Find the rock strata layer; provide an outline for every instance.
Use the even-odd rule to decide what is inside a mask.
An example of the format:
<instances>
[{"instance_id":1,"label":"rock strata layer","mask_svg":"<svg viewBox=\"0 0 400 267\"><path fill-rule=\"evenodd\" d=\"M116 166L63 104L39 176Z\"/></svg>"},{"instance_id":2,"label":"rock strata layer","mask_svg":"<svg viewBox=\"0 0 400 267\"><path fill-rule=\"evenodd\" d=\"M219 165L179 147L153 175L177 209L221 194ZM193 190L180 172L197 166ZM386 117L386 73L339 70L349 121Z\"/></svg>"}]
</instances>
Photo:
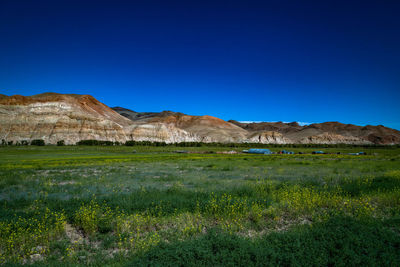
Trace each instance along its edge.
<instances>
[{"instance_id":1,"label":"rock strata layer","mask_svg":"<svg viewBox=\"0 0 400 267\"><path fill-rule=\"evenodd\" d=\"M360 126L330 122L301 126L297 123L270 122L256 123L242 123L235 121L226 121L210 116L192 116L181 113L169 111L157 112L137 112L119 107L111 109L91 96L87 95L45 93L28 97L18 95L10 96L0 95L0 139L13 142L30 141L36 139L43 139L46 143L54 144L63 139L66 144L74 144L79 141L91 139L124 142L131 140L142 141L156 141L169 143L180 142L218 142L227 143L234 142L288 144L293 143L301 143L334 144L338 143L355 144L400 144L400 132L383 126Z\"/></svg>"},{"instance_id":2,"label":"rock strata layer","mask_svg":"<svg viewBox=\"0 0 400 267\"><path fill-rule=\"evenodd\" d=\"M101 140L124 142L131 140L170 142L193 141L198 140L193 135L169 125L158 123L134 123L100 102L91 96L85 95L66 95L51 93L43 94L27 97L17 95L8 97L4 95L0 97L0 139L14 142L29 141L36 139L43 139L46 143L53 144L57 143L57 141L64 140L66 144L74 144L79 141L92 139Z\"/></svg>"}]
</instances>

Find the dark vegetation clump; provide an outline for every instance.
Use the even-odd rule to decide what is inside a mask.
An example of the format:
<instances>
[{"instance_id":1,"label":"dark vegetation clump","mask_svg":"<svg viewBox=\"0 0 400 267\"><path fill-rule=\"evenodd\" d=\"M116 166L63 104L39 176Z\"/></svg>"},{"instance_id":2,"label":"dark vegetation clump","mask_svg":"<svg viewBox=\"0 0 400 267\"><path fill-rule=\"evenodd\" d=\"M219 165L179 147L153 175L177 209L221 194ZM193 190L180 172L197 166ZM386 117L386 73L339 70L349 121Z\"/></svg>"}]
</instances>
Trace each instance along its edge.
<instances>
[{"instance_id":1,"label":"dark vegetation clump","mask_svg":"<svg viewBox=\"0 0 400 267\"><path fill-rule=\"evenodd\" d=\"M395 145L363 144L365 145L353 144L271 144L249 143L218 143L214 142L210 143L198 142L188 142L170 143L155 141L136 141L132 140L124 142L91 139L89 140L83 140L79 141L74 145L87 146L118 146L122 145L129 146L137 146L160 147L208 147L231 148L238 148L236 149L256 147L259 148L302 148L306 149L313 148L324 149L328 148L349 149L353 148L376 149L382 148L389 149L395 149L400 148L400 144ZM18 141L16 142L3 139L1 141L1 146L22 145L29 145L29 140ZM57 142L57 146L63 146L64 139ZM30 141L30 144L34 143L36 145L40 139ZM40 143L44 142L43 139ZM300 154L304 152L300 152Z\"/></svg>"},{"instance_id":2,"label":"dark vegetation clump","mask_svg":"<svg viewBox=\"0 0 400 267\"><path fill-rule=\"evenodd\" d=\"M114 142L113 141L95 140L82 140L78 142L77 141L76 145L95 146L113 146L114 144Z\"/></svg>"},{"instance_id":3,"label":"dark vegetation clump","mask_svg":"<svg viewBox=\"0 0 400 267\"><path fill-rule=\"evenodd\" d=\"M41 139L34 139L36 140L32 140L30 144L36 146L43 146L45 145L45 141Z\"/></svg>"},{"instance_id":4,"label":"dark vegetation clump","mask_svg":"<svg viewBox=\"0 0 400 267\"><path fill-rule=\"evenodd\" d=\"M271 144L249 143L219 143L213 142L209 143L199 142L187 142L171 143L148 141L126 141L125 146L157 146L192 147L214 147L237 148L257 147L262 148L357 148L389 148L393 149L400 148L400 145L379 145L375 144L369 145L347 144Z\"/></svg>"},{"instance_id":5,"label":"dark vegetation clump","mask_svg":"<svg viewBox=\"0 0 400 267\"><path fill-rule=\"evenodd\" d=\"M382 223L374 221L362 221L344 217L337 217L323 223L317 223L312 227L308 226L298 227L290 231L270 234L255 240L225 233L220 231L212 230L199 238L172 244L163 244L134 259L129 263L133 266L251 266L351 266L357 263L361 266L397 266L400 262L400 237L388 229L382 228Z\"/></svg>"},{"instance_id":6,"label":"dark vegetation clump","mask_svg":"<svg viewBox=\"0 0 400 267\"><path fill-rule=\"evenodd\" d=\"M57 142L57 146L64 146L65 145L65 141L63 140L61 140Z\"/></svg>"}]
</instances>

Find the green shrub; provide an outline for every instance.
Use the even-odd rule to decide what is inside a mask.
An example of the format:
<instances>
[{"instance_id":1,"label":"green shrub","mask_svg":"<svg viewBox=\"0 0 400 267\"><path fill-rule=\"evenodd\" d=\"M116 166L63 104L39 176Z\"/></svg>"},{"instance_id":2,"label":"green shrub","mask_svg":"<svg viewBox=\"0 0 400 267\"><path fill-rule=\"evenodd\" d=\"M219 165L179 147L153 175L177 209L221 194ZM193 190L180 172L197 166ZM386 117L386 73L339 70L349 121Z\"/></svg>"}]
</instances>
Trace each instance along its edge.
<instances>
[{"instance_id":1,"label":"green shrub","mask_svg":"<svg viewBox=\"0 0 400 267\"><path fill-rule=\"evenodd\" d=\"M40 139L36 139L31 141L31 145L40 146L44 146L45 144L44 140Z\"/></svg>"},{"instance_id":2,"label":"green shrub","mask_svg":"<svg viewBox=\"0 0 400 267\"><path fill-rule=\"evenodd\" d=\"M80 145L93 146L101 145L102 146L113 146L114 144L114 142L110 141L98 140L94 140L90 139L92 140L82 140L77 142L76 145Z\"/></svg>"},{"instance_id":3,"label":"green shrub","mask_svg":"<svg viewBox=\"0 0 400 267\"><path fill-rule=\"evenodd\" d=\"M64 146L65 145L65 141L63 140L61 140L57 142L57 146Z\"/></svg>"},{"instance_id":4,"label":"green shrub","mask_svg":"<svg viewBox=\"0 0 400 267\"><path fill-rule=\"evenodd\" d=\"M198 238L172 244L163 243L131 261L131 266L255 266L352 266L356 265L365 266L398 266L400 262L400 236L385 228L377 221L364 222L345 217L336 217L327 222L308 226L299 227L288 232L274 233L253 241L249 239L211 229L207 234Z\"/></svg>"},{"instance_id":5,"label":"green shrub","mask_svg":"<svg viewBox=\"0 0 400 267\"><path fill-rule=\"evenodd\" d=\"M49 253L50 242L58 239L63 236L65 224L66 224L66 217L63 212L52 212L47 208L43 211L39 211L37 206L34 215L30 218L25 218L19 217L15 220L10 222L0 221L0 265L1 265L7 262L22 263L27 258L34 254L40 254L44 255ZM39 202L34 202L35 207Z\"/></svg>"},{"instance_id":6,"label":"green shrub","mask_svg":"<svg viewBox=\"0 0 400 267\"><path fill-rule=\"evenodd\" d=\"M104 205L101 206L93 200L87 205L82 205L79 209L75 214L75 223L88 235L93 235L98 231L101 233L103 233L111 231L113 220L114 214L108 206Z\"/></svg>"}]
</instances>

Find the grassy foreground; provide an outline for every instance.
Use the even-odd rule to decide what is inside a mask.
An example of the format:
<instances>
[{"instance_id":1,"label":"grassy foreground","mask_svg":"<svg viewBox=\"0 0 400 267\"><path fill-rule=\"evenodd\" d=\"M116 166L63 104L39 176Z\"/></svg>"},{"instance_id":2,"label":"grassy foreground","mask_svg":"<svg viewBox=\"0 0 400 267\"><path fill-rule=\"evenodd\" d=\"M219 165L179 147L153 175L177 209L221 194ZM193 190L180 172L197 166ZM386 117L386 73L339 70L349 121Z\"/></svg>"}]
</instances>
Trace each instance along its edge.
<instances>
[{"instance_id":1,"label":"grassy foreground","mask_svg":"<svg viewBox=\"0 0 400 267\"><path fill-rule=\"evenodd\" d=\"M13 265L25 264L71 266L82 265L143 266L245 266L308 266L335 265L400 266L400 149L323 149L329 152L368 152L367 156L333 155L176 154L171 147L29 147L0 147L0 264ZM196 151L232 150L227 148L200 147L184 149ZM313 149L300 149L307 153Z\"/></svg>"}]
</instances>

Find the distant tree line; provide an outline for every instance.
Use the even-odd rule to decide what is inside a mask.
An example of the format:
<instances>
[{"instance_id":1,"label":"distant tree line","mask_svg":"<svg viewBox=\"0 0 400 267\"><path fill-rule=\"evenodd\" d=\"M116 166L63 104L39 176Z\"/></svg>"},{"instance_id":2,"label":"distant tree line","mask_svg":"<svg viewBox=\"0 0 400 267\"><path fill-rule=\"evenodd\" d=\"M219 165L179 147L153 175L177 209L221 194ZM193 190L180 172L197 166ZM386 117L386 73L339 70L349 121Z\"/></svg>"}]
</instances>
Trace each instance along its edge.
<instances>
[{"instance_id":1,"label":"distant tree line","mask_svg":"<svg viewBox=\"0 0 400 267\"><path fill-rule=\"evenodd\" d=\"M45 144L44 140L40 139L35 139L30 141L28 140L24 140L13 142L15 141L7 141L4 139L2 139L1 144L1 146L10 146L14 145L15 146L24 146L31 145L40 146L44 146Z\"/></svg>"},{"instance_id":2,"label":"distant tree line","mask_svg":"<svg viewBox=\"0 0 400 267\"><path fill-rule=\"evenodd\" d=\"M128 141L124 143L127 146L164 146L187 147L224 147L239 148L248 147L271 148L279 148L283 147L288 148L350 148L354 147L369 148L400 148L400 145L381 145L373 144L369 145L367 144L363 145L351 144L273 144L251 143L224 143L212 142L208 143L200 142L190 142L168 143L162 142L140 141Z\"/></svg>"},{"instance_id":3,"label":"distant tree line","mask_svg":"<svg viewBox=\"0 0 400 267\"><path fill-rule=\"evenodd\" d=\"M400 145L384 145L372 144L368 145L366 144L362 145L352 144L272 144L250 143L223 143L213 142L209 143L199 142L188 142L170 143L151 141L127 141L124 143L116 141L96 140L92 139L90 140L82 140L76 143L76 145L83 146L118 146L122 145L129 146L141 146L164 147L219 147L242 148L254 147L261 148L324 148L352 148L356 147L363 148L400 148ZM32 141L24 140L15 142L2 139L1 146L25 146L27 145L42 146L46 145L44 140L40 139L30 140ZM61 140L57 142L57 146L64 146L66 141Z\"/></svg>"},{"instance_id":4,"label":"distant tree line","mask_svg":"<svg viewBox=\"0 0 400 267\"><path fill-rule=\"evenodd\" d=\"M136 146L142 146L165 147L220 147L241 148L248 147L271 148L282 148L280 147L289 148L351 148L355 147L364 148L400 148L400 145L382 145L372 144L370 145L366 144L362 145L352 144L272 144L250 143L226 143L212 142L208 143L200 142L189 142L169 143L154 141L126 141L125 143L108 141L90 140L83 140L76 143L76 145L102 145L111 146L115 145Z\"/></svg>"},{"instance_id":5,"label":"distant tree line","mask_svg":"<svg viewBox=\"0 0 400 267\"><path fill-rule=\"evenodd\" d=\"M123 143L110 141L100 140L82 140L78 142L77 141L76 145L96 146L108 146L119 145L123 145Z\"/></svg>"}]
</instances>

